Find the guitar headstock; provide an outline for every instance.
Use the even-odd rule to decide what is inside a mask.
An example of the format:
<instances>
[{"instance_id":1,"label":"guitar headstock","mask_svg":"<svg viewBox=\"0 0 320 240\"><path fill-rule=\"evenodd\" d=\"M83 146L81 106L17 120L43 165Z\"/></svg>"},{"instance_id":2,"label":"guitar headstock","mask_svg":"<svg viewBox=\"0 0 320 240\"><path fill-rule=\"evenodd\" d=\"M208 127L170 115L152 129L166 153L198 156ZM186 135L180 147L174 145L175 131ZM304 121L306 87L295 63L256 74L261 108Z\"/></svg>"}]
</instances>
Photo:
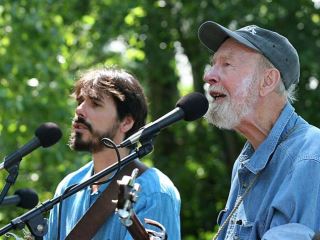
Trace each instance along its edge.
<instances>
[{"instance_id":1,"label":"guitar headstock","mask_svg":"<svg viewBox=\"0 0 320 240\"><path fill-rule=\"evenodd\" d=\"M156 227L161 230L158 232L153 230L145 229L135 213L133 209L133 205L137 202L138 198L138 194L141 188L139 184L134 182L138 175L138 170L139 169L135 168L130 176L123 176L122 180L117 180L119 187L118 197L116 211L118 214L123 225L127 227L130 233L134 239L145 240L143 239L152 240L167 240L167 235L164 226L157 222L153 220L145 218L144 220L146 224L151 225Z\"/></svg>"},{"instance_id":2,"label":"guitar headstock","mask_svg":"<svg viewBox=\"0 0 320 240\"><path fill-rule=\"evenodd\" d=\"M131 176L123 176L123 178L122 179L117 181L119 188L117 204L116 210L119 215L120 218L122 223L126 226L130 226L132 224L132 220L131 222L130 217L132 214L134 202L135 204L138 198L138 193L140 190L140 185L134 182L138 174L138 170L139 169L135 168L132 173Z\"/></svg>"}]
</instances>

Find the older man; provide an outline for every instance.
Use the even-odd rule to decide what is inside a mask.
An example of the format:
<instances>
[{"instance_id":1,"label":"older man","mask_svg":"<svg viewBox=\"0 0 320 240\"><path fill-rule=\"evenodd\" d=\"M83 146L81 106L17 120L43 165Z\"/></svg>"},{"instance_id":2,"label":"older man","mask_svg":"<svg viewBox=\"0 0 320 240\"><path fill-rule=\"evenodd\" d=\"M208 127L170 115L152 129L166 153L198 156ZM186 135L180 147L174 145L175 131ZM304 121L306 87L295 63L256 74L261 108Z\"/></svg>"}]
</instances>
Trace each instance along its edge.
<instances>
[{"instance_id":1,"label":"older man","mask_svg":"<svg viewBox=\"0 0 320 240\"><path fill-rule=\"evenodd\" d=\"M211 66L204 76L206 93L210 103L209 111L206 116L209 122L220 128L232 129L244 136L247 140L245 145L234 165L231 182L231 188L225 209L219 214L218 223L220 227L214 239L311 239L315 231L320 230L320 131L298 116L290 102L294 99L293 91L299 80L300 72L300 66L297 52L288 39L275 32L253 25L232 31L214 22L209 21L202 24L199 29L199 37L202 43L214 53Z\"/></svg>"}]
</instances>

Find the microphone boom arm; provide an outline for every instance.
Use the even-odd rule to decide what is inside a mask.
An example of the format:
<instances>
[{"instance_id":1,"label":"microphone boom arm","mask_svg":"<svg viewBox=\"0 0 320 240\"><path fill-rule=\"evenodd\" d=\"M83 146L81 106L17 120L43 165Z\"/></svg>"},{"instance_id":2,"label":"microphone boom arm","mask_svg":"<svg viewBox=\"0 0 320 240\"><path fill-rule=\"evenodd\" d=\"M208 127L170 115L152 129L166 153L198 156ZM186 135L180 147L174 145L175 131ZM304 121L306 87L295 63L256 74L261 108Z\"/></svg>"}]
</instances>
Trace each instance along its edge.
<instances>
[{"instance_id":1,"label":"microphone boom arm","mask_svg":"<svg viewBox=\"0 0 320 240\"><path fill-rule=\"evenodd\" d=\"M20 160L19 162L5 169L7 170L9 174L6 179L6 183L1 192L0 197L0 206L12 185L14 184L18 176Z\"/></svg>"},{"instance_id":2,"label":"microphone boom arm","mask_svg":"<svg viewBox=\"0 0 320 240\"><path fill-rule=\"evenodd\" d=\"M143 127L137 132L132 135L127 139L122 142L122 143L118 146L122 148L124 147L128 147L134 144L139 141L143 144L143 142L145 142L149 141L156 135L164 128L177 121L183 118L184 117L184 113L180 108L176 108L171 111L160 118L153 122L151 122Z\"/></svg>"},{"instance_id":3,"label":"microphone boom arm","mask_svg":"<svg viewBox=\"0 0 320 240\"><path fill-rule=\"evenodd\" d=\"M43 218L42 214L53 208L53 206L59 203L66 198L72 195L90 185L96 182L103 177L115 171L118 167L118 163L116 163L94 175L87 180L77 185L72 188L66 193L46 201L42 203L37 207L18 217L14 219L7 225L0 229L0 236L7 233L12 229L22 229L26 223L30 231L34 236L39 237L44 236L47 232L47 221ZM150 153L153 149L152 139L144 144L127 156L120 161L120 165L122 166L132 161L137 158L140 158Z\"/></svg>"}]
</instances>

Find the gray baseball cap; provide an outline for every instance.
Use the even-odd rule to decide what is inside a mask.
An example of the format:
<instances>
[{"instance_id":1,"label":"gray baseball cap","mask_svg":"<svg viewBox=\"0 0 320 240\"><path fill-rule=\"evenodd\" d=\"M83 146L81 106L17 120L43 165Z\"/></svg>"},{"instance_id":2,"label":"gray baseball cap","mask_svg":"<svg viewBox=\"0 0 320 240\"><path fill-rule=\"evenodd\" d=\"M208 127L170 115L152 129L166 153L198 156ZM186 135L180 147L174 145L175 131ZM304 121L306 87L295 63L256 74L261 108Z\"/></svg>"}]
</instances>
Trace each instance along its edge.
<instances>
[{"instance_id":1,"label":"gray baseball cap","mask_svg":"<svg viewBox=\"0 0 320 240\"><path fill-rule=\"evenodd\" d=\"M257 51L266 57L280 72L284 84L287 90L292 84L296 84L299 82L300 72L300 67L299 58L296 50L288 40L287 38L275 32L253 25L247 26L234 31L232 31L212 21L206 21L199 27L198 34L199 38L203 45L215 53L223 42L230 37L242 44Z\"/></svg>"}]
</instances>

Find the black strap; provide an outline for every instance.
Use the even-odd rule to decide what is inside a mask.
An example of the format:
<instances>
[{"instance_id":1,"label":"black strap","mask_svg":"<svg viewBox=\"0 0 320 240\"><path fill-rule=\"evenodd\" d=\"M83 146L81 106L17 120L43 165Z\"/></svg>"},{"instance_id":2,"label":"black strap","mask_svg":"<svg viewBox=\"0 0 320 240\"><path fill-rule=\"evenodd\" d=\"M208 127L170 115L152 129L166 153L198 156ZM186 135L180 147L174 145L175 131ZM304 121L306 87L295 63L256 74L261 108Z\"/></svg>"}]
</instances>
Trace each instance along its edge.
<instances>
[{"instance_id":1,"label":"black strap","mask_svg":"<svg viewBox=\"0 0 320 240\"><path fill-rule=\"evenodd\" d=\"M79 221L71 231L66 238L68 240L77 240L82 239L84 240L93 238L96 233L103 224L107 219L114 211L116 207L116 203L113 203L112 200L116 200L117 198L119 186L118 187L117 180L121 180L124 175L130 175L135 168L139 169L139 176L148 168L138 160L134 160L121 169L118 174L114 177L107 188Z\"/></svg>"}]
</instances>

